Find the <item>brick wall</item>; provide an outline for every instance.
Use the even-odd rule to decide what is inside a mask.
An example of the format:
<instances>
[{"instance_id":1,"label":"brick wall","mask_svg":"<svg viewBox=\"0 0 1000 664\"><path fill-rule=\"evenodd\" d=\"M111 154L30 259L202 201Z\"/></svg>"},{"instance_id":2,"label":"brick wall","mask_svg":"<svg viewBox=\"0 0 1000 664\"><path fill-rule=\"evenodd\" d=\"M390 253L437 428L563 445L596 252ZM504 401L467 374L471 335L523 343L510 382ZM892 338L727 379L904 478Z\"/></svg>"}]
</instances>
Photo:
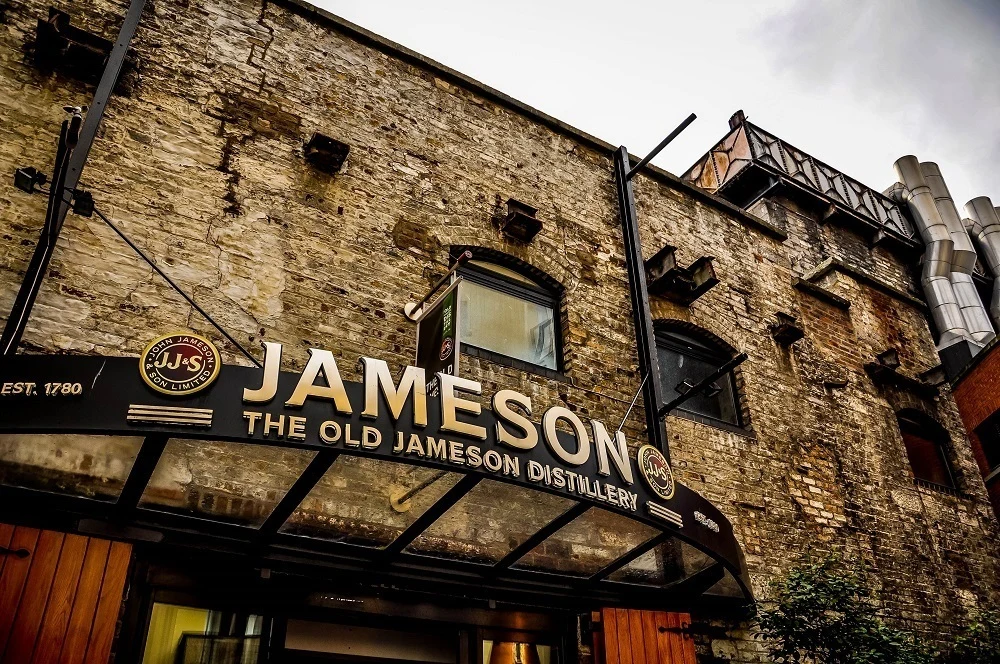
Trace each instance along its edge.
<instances>
[{"instance_id":1,"label":"brick wall","mask_svg":"<svg viewBox=\"0 0 1000 664\"><path fill-rule=\"evenodd\" d=\"M563 286L564 380L527 373L477 357L463 356L463 374L482 382L487 395L502 386L522 391L539 404L568 403L584 416L616 423L639 385L609 147L533 114L474 84L280 1L161 1L147 7L135 46L139 68L127 94L114 97L83 179L101 208L244 344L282 341L288 368L301 367L311 345L335 352L346 378L358 378L354 363L361 354L385 358L396 369L414 357L414 330L400 310L443 273L450 246L471 245L503 251L546 273ZM751 427L738 433L672 415L666 423L677 476L717 504L735 524L758 597L767 600L767 584L806 551L840 550L869 564L879 580L878 597L890 619L939 637L963 622L968 609L997 598L996 522L951 394L927 399L873 384L861 366L887 347L899 349L904 373L914 376L939 362L923 311L914 301L913 260L832 224L786 199L773 199L751 211L786 235L664 175L649 171L635 180L645 256L670 243L682 264L712 254L721 283L687 308L654 297L654 318L694 324L750 356L737 375ZM187 327L213 338L229 362L247 362L97 219L69 216L24 339L22 351L136 354L155 334ZM62 105L86 103L91 90L73 81L34 70L24 54L37 18L47 16L48 2L21 0L9 3L0 39L0 125L16 129L0 146L0 173L28 163L49 169ZM173 510L217 510L236 519L258 519L301 460L256 457L231 446L163 468L156 499ZM961 495L953 496L914 486L894 412L917 407L948 429ZM4 177L0 187L0 316L8 311L37 237L45 201L17 192ZM383 510L381 517L357 511L372 497L334 476L302 505L296 527L329 529L331 516L370 523L375 534L411 519ZM701 661L758 661L760 649L746 624L726 624L701 640ZM545 228L529 246L499 238L491 219L508 197L536 206ZM305 164L301 146L316 130L351 145L345 169L331 178ZM97 0L84 6L55 0L81 26L111 38L122 16L123 4ZM603 524L584 537L574 533L554 555L601 555L615 545L614 524ZM436 534L455 556L472 556L470 515L452 513ZM767 334L778 311L796 315L807 336L788 349ZM813 284L851 304L845 309L793 285L827 260L836 261ZM632 413L624 428L632 445L643 439L641 407ZM48 469L78 476L83 457L69 455Z\"/></svg>"},{"instance_id":2,"label":"brick wall","mask_svg":"<svg viewBox=\"0 0 1000 664\"><path fill-rule=\"evenodd\" d=\"M992 470L988 462L976 430L984 421L1000 409L1000 355L997 351L998 345L992 344L982 351L982 356L976 358L976 362L965 374L960 377L954 388L954 397L970 439L972 449L980 470L984 477ZM1000 512L1000 481L994 479L986 485L995 514Z\"/></svg>"}]
</instances>

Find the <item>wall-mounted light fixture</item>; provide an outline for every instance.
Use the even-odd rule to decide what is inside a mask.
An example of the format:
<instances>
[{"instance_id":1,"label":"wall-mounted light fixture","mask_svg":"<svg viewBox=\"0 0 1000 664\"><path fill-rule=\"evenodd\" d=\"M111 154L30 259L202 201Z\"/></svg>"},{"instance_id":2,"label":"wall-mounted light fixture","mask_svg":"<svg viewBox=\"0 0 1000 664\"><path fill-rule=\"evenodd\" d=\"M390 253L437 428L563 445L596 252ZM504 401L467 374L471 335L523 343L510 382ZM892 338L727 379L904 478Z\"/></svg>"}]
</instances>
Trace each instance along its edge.
<instances>
[{"instance_id":1,"label":"wall-mounted light fixture","mask_svg":"<svg viewBox=\"0 0 1000 664\"><path fill-rule=\"evenodd\" d=\"M16 169L14 177L14 183L15 187L29 194L34 193L36 186L44 185L47 181L47 176L33 167L23 167Z\"/></svg>"}]
</instances>

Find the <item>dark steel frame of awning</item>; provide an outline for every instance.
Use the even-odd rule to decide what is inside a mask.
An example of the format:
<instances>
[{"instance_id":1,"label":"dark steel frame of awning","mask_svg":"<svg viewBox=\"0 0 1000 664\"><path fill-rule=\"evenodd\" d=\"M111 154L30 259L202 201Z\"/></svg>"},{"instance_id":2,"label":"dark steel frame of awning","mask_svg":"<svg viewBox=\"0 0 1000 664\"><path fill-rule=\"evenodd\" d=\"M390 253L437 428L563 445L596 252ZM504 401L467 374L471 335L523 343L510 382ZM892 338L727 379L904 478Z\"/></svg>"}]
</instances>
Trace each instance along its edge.
<instances>
[{"instance_id":1,"label":"dark steel frame of awning","mask_svg":"<svg viewBox=\"0 0 1000 664\"><path fill-rule=\"evenodd\" d=\"M493 565L408 552L404 549L483 479L468 473L386 546L379 548L278 532L280 527L340 455L334 450L320 450L259 528L202 516L170 512L138 506L141 496L166 447L167 436L146 436L116 502L0 484L0 521L42 527L49 527L89 535L176 548L190 556L201 550L227 554L262 567L279 568L284 565L301 573L302 566L363 573L375 583L379 580L414 588L520 603L562 607L575 607L625 604L634 607L691 609L697 607L736 612L744 610L749 599L702 595L725 576L725 567L717 561L689 576L665 585L645 585L607 580L609 576L657 546L671 540L676 535L666 530L639 544L589 576L514 568L514 564L538 545L595 506L581 502L569 507ZM746 593L745 580L734 573L733 577Z\"/></svg>"},{"instance_id":2,"label":"dark steel frame of awning","mask_svg":"<svg viewBox=\"0 0 1000 664\"><path fill-rule=\"evenodd\" d=\"M512 566L536 546L594 506L582 502L569 508L492 566L408 553L405 548L482 480L469 473L385 548L379 549L279 533L280 527L339 457L335 450L320 450L259 528L235 525L217 520L139 508L139 501L165 449L169 435L147 435L116 502L108 502L0 484L0 519L10 522L58 526L62 529L138 542L159 542L188 549L210 548L272 564L293 563L359 570L371 576L428 585L432 588L451 587L465 594L481 592L495 599L509 594L514 602L530 598L578 607L583 594L592 602L663 608L673 605L687 609L706 600L701 594L724 577L723 565L718 561L689 577L661 587L608 581L613 573L676 535L666 531L630 550L587 578L546 572L518 570ZM93 142L143 11L146 0L132 0L83 125L78 143L65 164L65 182L60 178L53 185L54 206L44 222L41 241L31 260L1 338L0 361L13 355L22 335ZM631 168L627 151L623 147L613 155L641 374L651 377L643 383L650 443L669 455L664 427L657 410L663 404L631 182L631 177L643 164ZM743 605L753 599L742 570L730 570L745 595L742 600L718 599L721 606Z\"/></svg>"}]
</instances>

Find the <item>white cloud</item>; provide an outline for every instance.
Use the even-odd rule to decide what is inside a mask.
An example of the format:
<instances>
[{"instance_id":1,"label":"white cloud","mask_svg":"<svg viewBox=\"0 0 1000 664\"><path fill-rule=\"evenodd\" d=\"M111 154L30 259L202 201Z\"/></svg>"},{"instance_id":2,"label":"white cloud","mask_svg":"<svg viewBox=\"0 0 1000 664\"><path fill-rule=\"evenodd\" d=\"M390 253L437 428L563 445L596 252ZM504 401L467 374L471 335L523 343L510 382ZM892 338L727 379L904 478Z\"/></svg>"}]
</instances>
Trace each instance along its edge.
<instances>
[{"instance_id":1,"label":"white cloud","mask_svg":"<svg viewBox=\"0 0 1000 664\"><path fill-rule=\"evenodd\" d=\"M429 2L318 0L317 5L437 60L609 142L627 145L633 153L644 154L692 110L700 116L655 162L680 174L727 132L727 118L740 107L760 126L878 190L892 183L892 161L906 153L939 163L959 204L976 195L993 195L1000 203L1000 183L993 169L1000 155L1000 6L993 0L881 0L867 3L836 0L768 0L764 2L569 2L512 0L504 3L441 0Z\"/></svg>"}]
</instances>

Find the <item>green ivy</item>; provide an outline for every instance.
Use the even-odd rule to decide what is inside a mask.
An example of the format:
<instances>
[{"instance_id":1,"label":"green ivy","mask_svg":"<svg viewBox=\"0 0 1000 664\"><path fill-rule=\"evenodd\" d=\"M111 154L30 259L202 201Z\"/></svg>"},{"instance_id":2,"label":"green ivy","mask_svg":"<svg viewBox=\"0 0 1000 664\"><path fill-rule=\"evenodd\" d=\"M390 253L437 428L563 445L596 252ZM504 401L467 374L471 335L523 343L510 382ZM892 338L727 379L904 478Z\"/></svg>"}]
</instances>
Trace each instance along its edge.
<instances>
[{"instance_id":1,"label":"green ivy","mask_svg":"<svg viewBox=\"0 0 1000 664\"><path fill-rule=\"evenodd\" d=\"M955 645L947 661L951 664L995 664L1000 661L1000 611L993 609L987 609L978 612L974 615L962 634L957 637Z\"/></svg>"},{"instance_id":2,"label":"green ivy","mask_svg":"<svg viewBox=\"0 0 1000 664\"><path fill-rule=\"evenodd\" d=\"M772 584L775 599L773 608L762 610L759 619L762 635L772 658L779 664L809 663L822 664L932 664L939 661L940 656L909 633L884 625L870 599L871 593L864 568L849 569L837 556L828 556L819 560L808 558L792 569L785 578ZM981 660L961 660L977 663Z\"/></svg>"}]
</instances>

